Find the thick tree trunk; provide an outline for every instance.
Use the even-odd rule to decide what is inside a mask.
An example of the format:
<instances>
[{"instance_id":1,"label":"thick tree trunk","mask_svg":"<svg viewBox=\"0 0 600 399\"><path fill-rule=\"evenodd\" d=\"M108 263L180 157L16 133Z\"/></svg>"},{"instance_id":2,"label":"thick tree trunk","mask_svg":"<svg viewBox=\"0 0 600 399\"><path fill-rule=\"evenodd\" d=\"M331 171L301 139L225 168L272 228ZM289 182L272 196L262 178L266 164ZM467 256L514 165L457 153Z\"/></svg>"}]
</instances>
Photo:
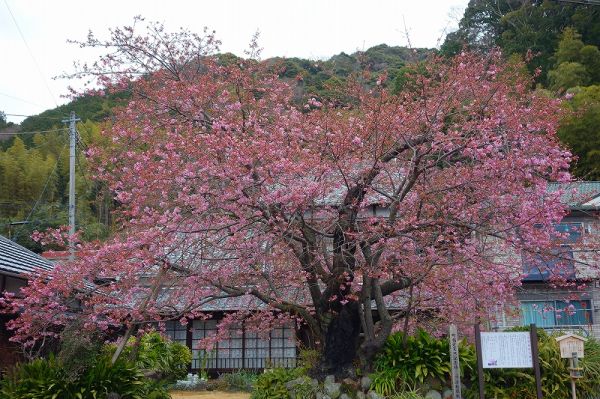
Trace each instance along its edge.
<instances>
[{"instance_id":1,"label":"thick tree trunk","mask_svg":"<svg viewBox=\"0 0 600 399\"><path fill-rule=\"evenodd\" d=\"M373 364L376 354L382 349L383 345L380 344L379 341L372 341L364 341L358 350L358 356L360 360L361 368L362 372L367 374L374 371L374 364Z\"/></svg>"},{"instance_id":2,"label":"thick tree trunk","mask_svg":"<svg viewBox=\"0 0 600 399\"><path fill-rule=\"evenodd\" d=\"M358 312L358 305L354 302L350 302L340 308L339 312L332 315L332 319L327 327L323 349L323 355L320 366L320 373L324 375L334 374L337 377L347 377L353 375L355 367L354 362L357 357L357 352L359 347L360 331L360 320Z\"/></svg>"}]
</instances>

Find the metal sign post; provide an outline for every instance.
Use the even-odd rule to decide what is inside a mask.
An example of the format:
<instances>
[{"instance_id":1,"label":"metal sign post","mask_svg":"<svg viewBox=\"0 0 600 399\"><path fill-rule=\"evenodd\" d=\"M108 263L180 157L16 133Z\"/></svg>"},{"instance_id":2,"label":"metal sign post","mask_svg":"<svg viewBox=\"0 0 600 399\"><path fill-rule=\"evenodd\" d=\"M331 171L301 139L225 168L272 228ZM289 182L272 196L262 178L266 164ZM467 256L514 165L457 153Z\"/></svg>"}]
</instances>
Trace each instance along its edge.
<instances>
[{"instance_id":1,"label":"metal sign post","mask_svg":"<svg viewBox=\"0 0 600 399\"><path fill-rule=\"evenodd\" d=\"M459 353L457 328L453 323L449 328L450 359L451 367L452 388L453 394L453 399L462 399L461 391L460 368Z\"/></svg>"}]
</instances>

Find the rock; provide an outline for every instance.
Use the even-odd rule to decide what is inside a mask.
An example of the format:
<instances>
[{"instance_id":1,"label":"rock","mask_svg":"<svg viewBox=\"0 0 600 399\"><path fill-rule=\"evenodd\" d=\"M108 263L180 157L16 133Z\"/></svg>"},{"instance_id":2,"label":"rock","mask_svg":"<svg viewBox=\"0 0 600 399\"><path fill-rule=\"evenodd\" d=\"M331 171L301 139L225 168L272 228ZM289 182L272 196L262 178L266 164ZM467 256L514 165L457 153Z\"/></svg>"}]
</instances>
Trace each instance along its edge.
<instances>
[{"instance_id":1,"label":"rock","mask_svg":"<svg viewBox=\"0 0 600 399\"><path fill-rule=\"evenodd\" d=\"M306 379L302 377L300 377L289 381L286 383L285 384L287 390L290 391L297 385L301 385L305 383L306 381Z\"/></svg>"},{"instance_id":2,"label":"rock","mask_svg":"<svg viewBox=\"0 0 600 399\"><path fill-rule=\"evenodd\" d=\"M323 387L325 394L328 396L332 399L336 399L340 396L341 392L341 385L342 384L333 382L328 376L325 381Z\"/></svg>"},{"instance_id":3,"label":"rock","mask_svg":"<svg viewBox=\"0 0 600 399\"><path fill-rule=\"evenodd\" d=\"M442 396L439 391L431 390L427 392L425 396L426 399L442 399Z\"/></svg>"},{"instance_id":4,"label":"rock","mask_svg":"<svg viewBox=\"0 0 600 399\"><path fill-rule=\"evenodd\" d=\"M453 391L451 389L447 389L443 391L442 395L442 399L453 399Z\"/></svg>"},{"instance_id":5,"label":"rock","mask_svg":"<svg viewBox=\"0 0 600 399\"><path fill-rule=\"evenodd\" d=\"M367 376L363 376L360 380L360 385L363 391L368 391L372 383L372 382L371 378Z\"/></svg>"},{"instance_id":6,"label":"rock","mask_svg":"<svg viewBox=\"0 0 600 399\"><path fill-rule=\"evenodd\" d=\"M356 399L366 399L366 395L361 391L358 391L356 395Z\"/></svg>"},{"instance_id":7,"label":"rock","mask_svg":"<svg viewBox=\"0 0 600 399\"><path fill-rule=\"evenodd\" d=\"M325 383L335 383L335 376L333 375L327 375L325 379Z\"/></svg>"},{"instance_id":8,"label":"rock","mask_svg":"<svg viewBox=\"0 0 600 399\"><path fill-rule=\"evenodd\" d=\"M285 386L290 395L291 399L295 399L297 390L306 391L306 387L310 387L312 390L312 392L316 392L318 388L318 381L315 379L311 379L306 376L302 376L287 382Z\"/></svg>"},{"instance_id":9,"label":"rock","mask_svg":"<svg viewBox=\"0 0 600 399\"><path fill-rule=\"evenodd\" d=\"M430 376L425 382L429 387L428 391L429 390L435 390L441 392L443 389L443 382L438 378L437 378Z\"/></svg>"},{"instance_id":10,"label":"rock","mask_svg":"<svg viewBox=\"0 0 600 399\"><path fill-rule=\"evenodd\" d=\"M369 391L367 395L366 394L367 399L383 399L383 397L379 395L379 394L374 391Z\"/></svg>"},{"instance_id":11,"label":"rock","mask_svg":"<svg viewBox=\"0 0 600 399\"><path fill-rule=\"evenodd\" d=\"M343 385L344 385L349 388L353 391L355 391L359 390L359 388L360 384L356 381L350 378L346 378L342 381Z\"/></svg>"},{"instance_id":12,"label":"rock","mask_svg":"<svg viewBox=\"0 0 600 399\"><path fill-rule=\"evenodd\" d=\"M332 399L329 396L324 394L320 392L317 392L316 397L316 399Z\"/></svg>"},{"instance_id":13,"label":"rock","mask_svg":"<svg viewBox=\"0 0 600 399\"><path fill-rule=\"evenodd\" d=\"M344 393L345 394L343 394L338 398L341 399L350 399L352 398L348 395Z\"/></svg>"}]
</instances>

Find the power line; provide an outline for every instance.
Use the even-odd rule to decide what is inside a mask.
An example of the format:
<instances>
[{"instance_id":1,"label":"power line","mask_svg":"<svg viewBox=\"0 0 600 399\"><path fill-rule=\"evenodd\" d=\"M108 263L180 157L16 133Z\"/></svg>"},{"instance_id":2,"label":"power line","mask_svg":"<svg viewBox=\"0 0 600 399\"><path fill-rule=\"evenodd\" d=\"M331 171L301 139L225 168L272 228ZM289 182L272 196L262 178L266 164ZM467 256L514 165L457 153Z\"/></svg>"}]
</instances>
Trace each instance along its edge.
<instances>
[{"instance_id":1,"label":"power line","mask_svg":"<svg viewBox=\"0 0 600 399\"><path fill-rule=\"evenodd\" d=\"M59 128L55 129L47 130L34 131L20 132L22 131L14 132L0 132L0 135L6 135L10 136L15 135L34 134L41 133L48 133L53 132L64 131L67 129L65 128Z\"/></svg>"},{"instance_id":2,"label":"power line","mask_svg":"<svg viewBox=\"0 0 600 399\"><path fill-rule=\"evenodd\" d=\"M89 147L84 139L79 132L78 130L77 132L77 141L80 146L84 152L90 149L89 148Z\"/></svg>"},{"instance_id":3,"label":"power line","mask_svg":"<svg viewBox=\"0 0 600 399\"><path fill-rule=\"evenodd\" d=\"M42 105L19 97L4 93L0 92L0 95L26 103L44 108L46 107Z\"/></svg>"},{"instance_id":4,"label":"power line","mask_svg":"<svg viewBox=\"0 0 600 399\"><path fill-rule=\"evenodd\" d=\"M56 98L52 92L42 71L34 56L32 51L27 42L23 33L20 28L14 15L11 10L7 0L3 0L19 33L31 57L36 68L42 79L47 90L56 106L58 107L58 102L57 104Z\"/></svg>"},{"instance_id":5,"label":"power line","mask_svg":"<svg viewBox=\"0 0 600 399\"><path fill-rule=\"evenodd\" d=\"M79 168L80 173L84 176L83 181L87 189L90 193L93 189L93 188L90 183L92 180L87 174L86 170L83 167L80 161L80 156L76 157L77 165ZM80 142L79 146L81 150L84 150Z\"/></svg>"},{"instance_id":6,"label":"power line","mask_svg":"<svg viewBox=\"0 0 600 399\"><path fill-rule=\"evenodd\" d=\"M60 117L52 117L37 115L29 115L21 114L5 113L3 112L4 115L8 116L27 117L27 118L32 117L46 119L57 120L61 120L64 118Z\"/></svg>"}]
</instances>

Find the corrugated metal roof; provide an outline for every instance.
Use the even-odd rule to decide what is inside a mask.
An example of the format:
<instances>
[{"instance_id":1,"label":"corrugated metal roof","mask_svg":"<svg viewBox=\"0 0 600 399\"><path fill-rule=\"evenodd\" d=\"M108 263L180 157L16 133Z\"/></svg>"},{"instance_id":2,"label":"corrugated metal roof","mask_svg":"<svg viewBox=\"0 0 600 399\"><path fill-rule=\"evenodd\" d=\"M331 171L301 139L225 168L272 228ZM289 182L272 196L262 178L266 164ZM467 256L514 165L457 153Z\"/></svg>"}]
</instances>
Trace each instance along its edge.
<instances>
[{"instance_id":1,"label":"corrugated metal roof","mask_svg":"<svg viewBox=\"0 0 600 399\"><path fill-rule=\"evenodd\" d=\"M31 251L10 240L5 237L0 235L0 273L8 273L20 275L30 273L40 269L45 270L51 270L53 267L52 263Z\"/></svg>"}]
</instances>

